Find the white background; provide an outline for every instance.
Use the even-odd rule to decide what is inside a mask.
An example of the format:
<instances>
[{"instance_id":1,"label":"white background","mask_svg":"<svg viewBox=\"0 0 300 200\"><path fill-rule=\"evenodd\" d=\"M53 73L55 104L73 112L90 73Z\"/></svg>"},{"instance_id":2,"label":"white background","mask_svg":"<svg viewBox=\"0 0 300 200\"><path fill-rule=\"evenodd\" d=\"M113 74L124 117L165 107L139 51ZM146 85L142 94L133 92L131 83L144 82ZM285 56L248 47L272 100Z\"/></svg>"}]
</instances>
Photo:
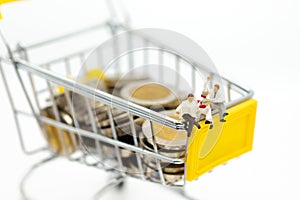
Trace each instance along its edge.
<instances>
[{"instance_id":1,"label":"white background","mask_svg":"<svg viewBox=\"0 0 300 200\"><path fill-rule=\"evenodd\" d=\"M259 101L253 151L237 159L231 161L225 166L218 167L211 173L204 175L188 186L187 191L201 199L209 200L224 199L228 200L253 199L300 199L299 189L300 181L300 144L300 132L298 128L300 111L300 72L299 68L300 62L299 56L300 50L300 5L298 0L254 0L250 1L230 0L191 1L155 0L124 0L126 6L130 13L133 25L137 28L164 28L179 32L189 37L205 49L216 65L221 74L242 85L251 87L255 92L255 98ZM58 34L96 23L106 9L97 1L41 0L39 1L30 1L8 5L1 7L4 17L2 25L11 44L17 41L30 42L42 40ZM107 175L101 171L96 171L65 161L59 161L37 172L27 187L35 199L87 199L107 181ZM17 134L7 96L1 80L0 83L0 121L1 127L0 150L0 199L19 199L18 184L26 169L39 158L25 156L21 151L17 138ZM113 191L105 197L109 199L161 199L165 198L182 199L177 195L156 185L130 179L126 183L124 190L117 192Z\"/></svg>"}]
</instances>

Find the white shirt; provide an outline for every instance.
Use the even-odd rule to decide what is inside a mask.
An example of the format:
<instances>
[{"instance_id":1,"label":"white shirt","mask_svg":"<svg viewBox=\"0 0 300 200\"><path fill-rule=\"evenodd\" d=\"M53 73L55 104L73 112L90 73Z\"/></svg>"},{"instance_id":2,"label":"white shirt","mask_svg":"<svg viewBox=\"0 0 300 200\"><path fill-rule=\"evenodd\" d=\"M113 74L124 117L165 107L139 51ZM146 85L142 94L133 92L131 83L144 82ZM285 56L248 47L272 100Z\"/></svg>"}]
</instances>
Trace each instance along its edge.
<instances>
[{"instance_id":1,"label":"white shirt","mask_svg":"<svg viewBox=\"0 0 300 200\"><path fill-rule=\"evenodd\" d=\"M199 108L196 102L197 101L188 102L190 101L186 100L184 101L176 108L176 112L179 112L180 117L183 117L181 116L187 113L191 115L193 117L197 118L197 113L199 112Z\"/></svg>"},{"instance_id":2,"label":"white shirt","mask_svg":"<svg viewBox=\"0 0 300 200\"><path fill-rule=\"evenodd\" d=\"M222 92L220 88L216 93L213 91L211 92L210 97L212 103L225 103L225 96L223 92Z\"/></svg>"}]
</instances>

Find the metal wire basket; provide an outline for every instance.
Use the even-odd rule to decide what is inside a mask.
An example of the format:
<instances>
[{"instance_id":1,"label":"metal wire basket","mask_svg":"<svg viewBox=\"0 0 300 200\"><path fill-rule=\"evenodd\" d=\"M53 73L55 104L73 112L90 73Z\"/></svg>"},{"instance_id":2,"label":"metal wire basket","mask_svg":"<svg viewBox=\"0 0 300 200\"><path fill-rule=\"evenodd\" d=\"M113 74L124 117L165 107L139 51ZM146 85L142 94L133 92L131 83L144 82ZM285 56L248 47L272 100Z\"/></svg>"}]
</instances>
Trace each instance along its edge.
<instances>
[{"instance_id":1,"label":"metal wire basket","mask_svg":"<svg viewBox=\"0 0 300 200\"><path fill-rule=\"evenodd\" d=\"M129 176L177 188L183 189L186 184L186 180L192 180L216 166L247 151L251 150L254 124L256 103L251 102L253 92L211 72L194 60L178 51L142 35L127 34L126 40L128 45L134 46L134 37L139 38L139 44L143 44L145 48L134 48L140 53L138 59L129 53L124 62L133 67L136 61L147 65L155 60L155 64L162 65L167 59L172 60L175 71L187 70L190 82L195 93L199 93L197 71L205 72L211 75L212 79L221 78L227 98L226 108L234 115L235 111L240 114L251 107L255 107L248 114L246 123L249 131L239 131L247 126L223 129L223 137L232 138L232 135L225 135L229 132L233 134L239 132L241 136L236 144L242 141L243 145L238 146L227 154L213 159L203 160L205 167L196 163L195 158L199 156L199 148L204 145L203 140L208 137L210 131L204 128L205 135L196 132L190 137L186 137L180 156L176 156L160 151L161 147L157 143L152 124L160 124L173 130L186 132L186 124L182 121L171 118L161 113L125 100L117 96L75 80L73 74L77 74L86 58L95 47L91 47L67 54L60 57L46 60L40 60L39 53L48 48L56 49L55 45L65 45L65 41L72 40L78 42L87 35L96 33L111 36L131 29L126 24L109 21L104 23L38 43L26 46L19 45L13 52L3 37L9 53L9 58L0 58L0 70L12 108L22 149L26 154L31 155L46 150L52 153L50 158L43 160L29 171L28 175L38 166L59 156L91 166L116 173L118 176L105 187L110 187L120 184L125 177ZM101 132L97 126L91 100L102 105L105 110L111 133L109 137ZM127 131L131 134L133 141L129 142L120 140L114 112L121 111L126 113L129 126ZM139 132L135 127L135 118L150 122L150 135L151 149L144 147L139 136ZM74 96L81 100L86 111L89 128L81 127L74 113ZM32 142L32 137L38 137L36 133L32 135L22 128L22 123L34 123L44 137L37 141ZM174 177L166 172L165 163L169 166L172 165L181 166L182 170L179 176ZM123 154L132 153L136 172L129 171L133 168L128 167ZM112 52L119 56L121 52L119 43L115 41ZM14 70L16 75L15 79L7 80L7 73L11 73L10 70ZM69 108L68 112L62 112L60 100L64 101L64 105ZM162 71L157 70L157 75L161 81L166 74ZM110 159L114 160L116 164L112 166L105 163ZM174 87L178 87L178 78L175 78ZM85 69L84 74L92 73L90 69ZM44 144L45 146L35 148L37 143ZM107 151L114 154L111 158L107 155ZM20 98L20 91L27 105ZM22 187L22 195L26 196L25 192ZM56 93L60 88L64 91ZM230 118L228 123L235 120ZM91 159L96 155L97 159ZM96 58L101 60L101 56ZM219 126L217 122L215 126Z\"/></svg>"}]
</instances>

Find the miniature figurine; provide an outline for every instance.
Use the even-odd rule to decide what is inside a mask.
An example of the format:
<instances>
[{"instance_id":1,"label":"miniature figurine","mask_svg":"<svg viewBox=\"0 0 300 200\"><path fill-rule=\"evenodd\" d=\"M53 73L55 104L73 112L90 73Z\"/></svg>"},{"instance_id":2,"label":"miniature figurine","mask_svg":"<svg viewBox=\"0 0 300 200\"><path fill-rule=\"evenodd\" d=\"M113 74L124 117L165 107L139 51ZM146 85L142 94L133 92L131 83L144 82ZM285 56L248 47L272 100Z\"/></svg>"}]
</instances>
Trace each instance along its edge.
<instances>
[{"instance_id":1,"label":"miniature figurine","mask_svg":"<svg viewBox=\"0 0 300 200\"><path fill-rule=\"evenodd\" d=\"M210 129L214 128L213 127L213 123L210 104L211 103L209 99L207 97L209 93L208 86L210 79L211 79L210 76L207 76L207 80L205 81L203 89L202 94L201 93L202 100L197 100L198 104L199 103L200 114L199 119L203 113L203 116L204 114L206 119L205 124L210 124Z\"/></svg>"},{"instance_id":2,"label":"miniature figurine","mask_svg":"<svg viewBox=\"0 0 300 200\"><path fill-rule=\"evenodd\" d=\"M219 112L220 118L220 122L225 122L227 121L223 118L229 114L226 112L225 101L225 97L223 93L220 89L220 86L217 84L215 84L213 90L214 91L210 94L211 106L213 110L217 109Z\"/></svg>"},{"instance_id":3,"label":"miniature figurine","mask_svg":"<svg viewBox=\"0 0 300 200\"><path fill-rule=\"evenodd\" d=\"M191 132L194 124L199 130L202 127L196 121L199 110L198 106L195 100L194 99L194 95L190 93L189 95L188 93L188 99L182 102L176 109L176 114L179 114L181 119L182 118L184 119L186 123L186 126L189 136Z\"/></svg>"},{"instance_id":4,"label":"miniature figurine","mask_svg":"<svg viewBox=\"0 0 300 200\"><path fill-rule=\"evenodd\" d=\"M205 124L210 124L210 129L214 128L213 127L213 123L211 109L210 105L211 103L209 99L207 97L209 93L208 91L203 91L201 95L202 99L203 100L197 100L198 103L200 103L199 106L199 119L203 113L204 116L205 114L205 120L206 118Z\"/></svg>"}]
</instances>

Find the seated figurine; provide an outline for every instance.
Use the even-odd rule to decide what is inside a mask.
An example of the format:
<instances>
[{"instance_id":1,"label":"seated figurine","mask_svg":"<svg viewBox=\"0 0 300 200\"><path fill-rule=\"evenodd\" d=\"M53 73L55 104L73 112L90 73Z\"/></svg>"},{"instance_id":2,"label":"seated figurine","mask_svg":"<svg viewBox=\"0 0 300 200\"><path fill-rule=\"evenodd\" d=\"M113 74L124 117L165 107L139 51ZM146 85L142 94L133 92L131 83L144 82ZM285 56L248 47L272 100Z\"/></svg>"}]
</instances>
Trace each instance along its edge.
<instances>
[{"instance_id":1,"label":"seated figurine","mask_svg":"<svg viewBox=\"0 0 300 200\"><path fill-rule=\"evenodd\" d=\"M209 92L207 91L203 91L201 95L202 99L201 100L197 100L197 101L199 104L199 117L200 119L201 115L205 115L205 120L206 118L205 124L210 124L210 129L214 128L213 127L212 113L211 112L210 101L207 97L207 96Z\"/></svg>"}]
</instances>

